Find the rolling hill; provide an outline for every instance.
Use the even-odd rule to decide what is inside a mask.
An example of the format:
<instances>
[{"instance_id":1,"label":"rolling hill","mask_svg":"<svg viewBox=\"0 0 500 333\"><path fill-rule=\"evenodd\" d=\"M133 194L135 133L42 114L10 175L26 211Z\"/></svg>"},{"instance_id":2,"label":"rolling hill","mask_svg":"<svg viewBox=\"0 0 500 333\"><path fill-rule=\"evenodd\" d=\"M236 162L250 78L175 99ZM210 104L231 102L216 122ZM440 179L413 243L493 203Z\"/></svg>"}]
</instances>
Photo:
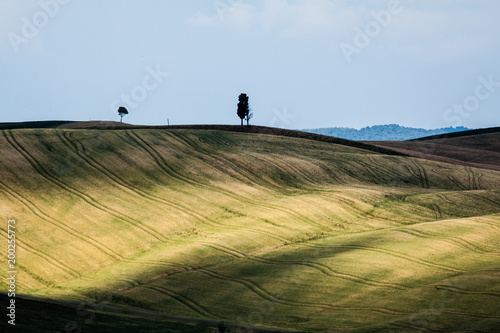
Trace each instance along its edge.
<instances>
[{"instance_id":1,"label":"rolling hill","mask_svg":"<svg viewBox=\"0 0 500 333\"><path fill-rule=\"evenodd\" d=\"M431 160L463 165L500 171L500 127L468 131L457 133L453 133L422 138L415 140L400 142L391 141L373 142L366 142L382 147L391 149L407 155Z\"/></svg>"},{"instance_id":2,"label":"rolling hill","mask_svg":"<svg viewBox=\"0 0 500 333\"><path fill-rule=\"evenodd\" d=\"M125 322L137 331L157 330L154 313L204 322L204 327L224 322L231 332L238 332L237 326L303 332L347 331L495 330L500 322L500 171L416 158L372 145L319 136L302 137L297 133L255 127L240 133L235 127L211 126L164 128L102 126L98 127L67 124L57 129L8 129L0 131L0 203L3 220L16 218L18 247L18 293L41 297L39 311L57 311L57 319L45 321L39 318L26 328L39 332L64 331L68 322L76 322L83 331L94 331L98 322L111 331ZM106 294L105 305L127 310L116 314L101 308L90 320L69 304L56 301L91 303ZM184 330L166 319L158 323L173 332ZM6 272L1 272L0 290L7 291ZM1 224L1 235L6 242L6 223ZM151 314L146 321L144 311ZM116 322L111 328L108 319Z\"/></svg>"}]
</instances>

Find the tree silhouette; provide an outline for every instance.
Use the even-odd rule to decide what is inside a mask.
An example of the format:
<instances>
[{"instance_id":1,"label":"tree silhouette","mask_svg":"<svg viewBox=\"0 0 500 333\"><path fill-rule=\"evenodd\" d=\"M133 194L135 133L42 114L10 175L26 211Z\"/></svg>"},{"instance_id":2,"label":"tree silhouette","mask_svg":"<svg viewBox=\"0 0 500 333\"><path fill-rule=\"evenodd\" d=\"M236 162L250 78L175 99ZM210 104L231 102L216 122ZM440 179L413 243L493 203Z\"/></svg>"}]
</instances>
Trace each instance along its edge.
<instances>
[{"instance_id":1,"label":"tree silhouette","mask_svg":"<svg viewBox=\"0 0 500 333\"><path fill-rule=\"evenodd\" d=\"M249 103L249 99L246 93L241 93L238 98L239 100L238 104L237 113L238 116L241 120L241 126L243 126L243 120L246 119L247 121L247 126L249 123L249 119L252 117L250 113Z\"/></svg>"},{"instance_id":2,"label":"tree silhouette","mask_svg":"<svg viewBox=\"0 0 500 333\"><path fill-rule=\"evenodd\" d=\"M129 114L128 110L125 107L121 106L118 109L118 113L121 118L120 121L121 123L124 116Z\"/></svg>"}]
</instances>

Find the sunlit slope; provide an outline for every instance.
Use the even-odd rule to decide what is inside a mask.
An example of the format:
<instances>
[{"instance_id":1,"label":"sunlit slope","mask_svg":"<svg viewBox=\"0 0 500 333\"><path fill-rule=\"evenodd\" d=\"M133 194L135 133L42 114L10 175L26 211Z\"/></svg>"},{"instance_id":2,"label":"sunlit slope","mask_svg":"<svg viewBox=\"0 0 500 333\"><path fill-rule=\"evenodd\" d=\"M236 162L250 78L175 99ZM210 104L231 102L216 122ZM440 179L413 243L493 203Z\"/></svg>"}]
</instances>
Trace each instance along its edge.
<instances>
[{"instance_id":1,"label":"sunlit slope","mask_svg":"<svg viewBox=\"0 0 500 333\"><path fill-rule=\"evenodd\" d=\"M114 302L189 317L201 317L245 324L306 330L351 329L374 325L415 329L423 325L424 319L411 317L444 293L453 296L433 317L455 314L469 323L477 322L485 327L500 320L498 277L500 266L500 172L397 156L390 156L345 146L296 138L202 130L133 130L111 131L73 130L12 130L0 132L0 200L2 219L15 218L17 222L19 267L18 288L25 293L65 297L86 297L100 290L112 291ZM427 317L425 326L432 327L452 319L430 321ZM7 288L2 270L2 291ZM7 237L3 224L2 238Z\"/></svg>"}]
</instances>

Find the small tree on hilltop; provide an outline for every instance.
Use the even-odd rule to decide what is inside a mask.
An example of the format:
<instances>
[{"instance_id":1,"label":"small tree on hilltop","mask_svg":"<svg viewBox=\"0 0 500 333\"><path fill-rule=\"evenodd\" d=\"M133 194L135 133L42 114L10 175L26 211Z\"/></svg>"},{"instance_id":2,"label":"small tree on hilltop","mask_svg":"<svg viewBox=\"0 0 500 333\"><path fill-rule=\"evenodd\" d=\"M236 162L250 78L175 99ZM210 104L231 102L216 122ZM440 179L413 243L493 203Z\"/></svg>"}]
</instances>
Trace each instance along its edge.
<instances>
[{"instance_id":1,"label":"small tree on hilltop","mask_svg":"<svg viewBox=\"0 0 500 333\"><path fill-rule=\"evenodd\" d=\"M247 125L252 115L250 114L249 101L247 94L243 93L241 94L240 94L238 99L239 99L238 105L237 112L238 117L241 119L241 126L243 126L243 120L246 119L247 121Z\"/></svg>"},{"instance_id":2,"label":"small tree on hilltop","mask_svg":"<svg viewBox=\"0 0 500 333\"><path fill-rule=\"evenodd\" d=\"M124 116L129 114L128 110L125 107L121 106L120 106L118 110L118 113L121 118L120 121L121 123Z\"/></svg>"}]
</instances>

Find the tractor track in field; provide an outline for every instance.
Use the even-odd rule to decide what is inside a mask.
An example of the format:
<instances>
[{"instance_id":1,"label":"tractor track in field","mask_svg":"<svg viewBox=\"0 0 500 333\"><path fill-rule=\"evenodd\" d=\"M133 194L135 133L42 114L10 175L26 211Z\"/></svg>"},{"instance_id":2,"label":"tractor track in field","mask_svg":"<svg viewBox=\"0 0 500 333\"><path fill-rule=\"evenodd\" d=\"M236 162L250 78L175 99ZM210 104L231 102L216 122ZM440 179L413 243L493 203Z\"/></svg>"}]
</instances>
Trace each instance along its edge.
<instances>
[{"instance_id":1,"label":"tractor track in field","mask_svg":"<svg viewBox=\"0 0 500 333\"><path fill-rule=\"evenodd\" d=\"M294 171L311 184L316 185L318 185L318 181L315 180L308 175L305 171L301 170L285 160L286 159L281 159L280 158L279 163L272 161L272 158L267 158L263 156L255 156L259 154L255 153L251 153L247 152L246 155L251 156L256 159L263 161L266 163L273 165L279 170L281 170L286 173L286 171L283 166L279 165L280 162L281 163L285 166ZM309 189L314 192L315 190L313 189Z\"/></svg>"},{"instance_id":2,"label":"tractor track in field","mask_svg":"<svg viewBox=\"0 0 500 333\"><path fill-rule=\"evenodd\" d=\"M283 207L265 203L256 201L245 197L242 197L231 192L219 189L215 189L242 202L246 202L274 210L280 211L295 216L304 222L304 223L312 225L312 226L317 225L321 230L325 230L326 226L316 223L312 221L305 216L290 209ZM198 150L203 152L208 155L213 154L213 152L207 150L202 147L198 144L193 142L189 139L179 133L168 133L176 137L179 142L184 144L190 147L197 152ZM215 155L226 163L233 165L234 163L228 159L222 156L222 154ZM240 170L240 164L234 166L234 170ZM281 168L275 164L274 164L277 168ZM276 189L280 190L281 186ZM252 157L256 157L252 155Z\"/></svg>"},{"instance_id":3,"label":"tractor track in field","mask_svg":"<svg viewBox=\"0 0 500 333\"><path fill-rule=\"evenodd\" d=\"M205 148L200 144L195 142L186 136L178 132L169 132L168 134L179 142L192 149L197 154L200 152L204 154L205 157L208 156L212 159L215 154L221 161L222 159L226 166L230 166L233 171L237 174L242 174L247 180L249 185L256 186L260 186L259 182L261 179L261 177L245 166L241 164L236 164L232 161L224 157L219 153L218 155L214 150L210 151ZM274 184L269 183L268 185L274 189L279 190L282 188Z\"/></svg>"},{"instance_id":4,"label":"tractor track in field","mask_svg":"<svg viewBox=\"0 0 500 333\"><path fill-rule=\"evenodd\" d=\"M493 200L495 199L485 197L477 193L469 193L471 192L467 193L479 199L484 202L487 202L488 204L492 204L497 207L499 207L498 208L500 212L500 200Z\"/></svg>"},{"instance_id":5,"label":"tractor track in field","mask_svg":"<svg viewBox=\"0 0 500 333\"><path fill-rule=\"evenodd\" d=\"M289 240L285 238L279 236L273 233L254 228L246 227L236 227L229 225L217 222L213 220L195 213L188 207L184 207L184 212L191 215L195 216L199 216L198 219L201 222L210 224L214 225L228 229L239 230L243 229L262 234L269 237L279 240L283 242L288 242ZM131 137L131 133L129 132L126 134L133 140L137 143L152 157L155 162L162 170L168 174L175 173L175 171L168 171L164 168L168 165L167 164L162 157L161 154L148 144L141 138L135 133L136 138ZM195 182L194 180L187 180L196 184L196 185L205 187L211 190L214 190L214 188L210 186ZM224 191L221 190L217 192L224 192L223 194L230 195ZM139 142L144 142L144 145L143 145ZM184 206L179 205L180 208Z\"/></svg>"},{"instance_id":6,"label":"tractor track in field","mask_svg":"<svg viewBox=\"0 0 500 333\"><path fill-rule=\"evenodd\" d=\"M390 250L373 247L360 245L328 245L309 244L305 243L302 245L306 246L325 249L330 249L341 248L357 250L377 252L392 256L397 257L401 259L420 264L426 266L440 269L453 272L465 272L459 269L443 265L436 264L426 260L414 257L394 251Z\"/></svg>"},{"instance_id":7,"label":"tractor track in field","mask_svg":"<svg viewBox=\"0 0 500 333\"><path fill-rule=\"evenodd\" d=\"M211 243L212 244L205 243L207 246L220 251L238 259L245 259L265 264L276 265L283 265L304 266L312 268L327 276L347 280L353 282L374 286L392 288L400 290L405 290L410 288L400 284L390 283L386 283L363 278L359 276L343 273L335 271L330 267L326 265L312 261L307 260L293 261L268 259L253 255L247 255L231 248Z\"/></svg>"},{"instance_id":8,"label":"tractor track in field","mask_svg":"<svg viewBox=\"0 0 500 333\"><path fill-rule=\"evenodd\" d=\"M453 311L449 310L443 310L443 313L446 313L454 315L467 316L476 318L495 319L497 320L500 319L500 316L496 315L492 315L476 313L468 312Z\"/></svg>"},{"instance_id":9,"label":"tractor track in field","mask_svg":"<svg viewBox=\"0 0 500 333\"><path fill-rule=\"evenodd\" d=\"M365 311L370 311L393 315L408 314L405 312L383 308L374 308L352 307L337 306L332 304L315 302L305 302L289 300L269 292L255 282L223 275L222 274L205 269L199 269L198 271L214 278L239 284L244 286L255 294L268 301L279 304L295 307L308 307L324 309L346 310L350 311L354 310Z\"/></svg>"},{"instance_id":10,"label":"tractor track in field","mask_svg":"<svg viewBox=\"0 0 500 333\"><path fill-rule=\"evenodd\" d=\"M216 315L209 310L205 307L183 295L163 287L154 286L146 285L141 285L136 288L140 288L152 290L175 300L183 305L187 307L199 315L206 318L217 318L223 319L219 317L221 316Z\"/></svg>"},{"instance_id":11,"label":"tractor track in field","mask_svg":"<svg viewBox=\"0 0 500 333\"><path fill-rule=\"evenodd\" d=\"M184 177L181 180L192 182L194 184L230 197L240 202L253 204L257 206L266 208L268 209L280 211L287 214L295 216L303 222L312 226L315 226L321 230L325 230L326 226L319 224L296 212L290 209L270 204L259 202L216 187L201 183L191 179L183 179ZM135 133L136 140L133 140L139 144L138 139L146 145L140 145L154 160L158 166L168 174L174 177L176 176L171 173L177 173L170 168L170 170L165 170L165 167L168 167L167 164L160 153L155 149L145 142L145 140L141 138ZM178 141L194 149L199 146L194 146L179 138ZM130 137L131 133L126 132ZM203 148L197 148L201 150ZM224 159L228 161L230 160Z\"/></svg>"},{"instance_id":12,"label":"tractor track in field","mask_svg":"<svg viewBox=\"0 0 500 333\"><path fill-rule=\"evenodd\" d=\"M467 294L474 295L485 295L489 296L500 297L500 293L490 292L479 292L475 291L467 290L461 288L445 285L436 285L436 287L439 287L439 290L444 290L458 294L462 294L469 295Z\"/></svg>"},{"instance_id":13,"label":"tractor track in field","mask_svg":"<svg viewBox=\"0 0 500 333\"><path fill-rule=\"evenodd\" d=\"M395 231L409 234L419 238L440 240L445 241L451 244L453 244L464 249L472 251L481 254L485 254L499 256L500 254L495 252L486 250L470 242L459 237L445 237L438 235L440 234L425 232L417 231L413 229L405 228L403 229L399 229Z\"/></svg>"},{"instance_id":14,"label":"tractor track in field","mask_svg":"<svg viewBox=\"0 0 500 333\"><path fill-rule=\"evenodd\" d=\"M107 168L105 167L90 156L79 152L79 150L85 150L83 144L79 143L81 149L78 149L77 140L71 141L73 140L60 136L61 140L67 141L67 145L71 144L71 142L74 142L74 152L89 165L109 179L117 186L124 188L129 191L134 193L144 199L163 204L169 207L177 210L196 219L202 223L206 223L206 219L203 215L195 214L190 208L148 193L130 184L121 177ZM189 195L186 191L181 193Z\"/></svg>"},{"instance_id":15,"label":"tractor track in field","mask_svg":"<svg viewBox=\"0 0 500 333\"><path fill-rule=\"evenodd\" d=\"M110 179L115 183L137 194L143 198L164 204L181 212L199 221L199 222L234 230L241 230L242 228L232 226L216 222L202 215L195 213L190 207L172 202L151 194L147 193L132 186L96 161L89 157L78 154L78 150L75 152L89 165L103 174L109 179ZM254 228L244 228L244 229L265 235L265 236L273 238L286 243L289 240L272 233ZM136 140L143 140L138 137L135 141L147 152L154 158L154 154ZM154 162L159 163L159 162L156 158ZM66 140L70 140L67 137ZM148 147L147 143L144 142ZM64 139L60 137L61 140Z\"/></svg>"},{"instance_id":16,"label":"tractor track in field","mask_svg":"<svg viewBox=\"0 0 500 333\"><path fill-rule=\"evenodd\" d=\"M114 259L121 259L123 258L119 253L115 252L102 244L98 242L76 230L42 212L35 204L15 191L0 180L0 187L3 187L2 190L9 195L15 199L32 212L36 216L48 223L68 233L74 237L98 249Z\"/></svg>"},{"instance_id":17,"label":"tractor track in field","mask_svg":"<svg viewBox=\"0 0 500 333\"><path fill-rule=\"evenodd\" d=\"M50 265L54 266L66 274L72 277L76 278L82 275L77 271L72 269L63 263L42 251L36 249L28 244L16 239L17 245L25 251L29 252L34 255L49 263ZM2 234L2 238L8 238Z\"/></svg>"},{"instance_id":18,"label":"tractor track in field","mask_svg":"<svg viewBox=\"0 0 500 333\"><path fill-rule=\"evenodd\" d=\"M7 140L15 150L19 152L24 157L37 173L50 182L77 197L96 209L108 214L138 229L161 242L163 236L154 230L142 224L141 222L123 214L113 209L101 204L90 196L80 191L75 189L69 185L64 183L53 176L28 152L19 144L10 130L5 130L3 133Z\"/></svg>"},{"instance_id":19,"label":"tractor track in field","mask_svg":"<svg viewBox=\"0 0 500 333\"><path fill-rule=\"evenodd\" d=\"M418 170L418 178L420 179L423 188L430 188L429 180L425 167L416 159L411 159L411 160L413 164Z\"/></svg>"}]
</instances>

